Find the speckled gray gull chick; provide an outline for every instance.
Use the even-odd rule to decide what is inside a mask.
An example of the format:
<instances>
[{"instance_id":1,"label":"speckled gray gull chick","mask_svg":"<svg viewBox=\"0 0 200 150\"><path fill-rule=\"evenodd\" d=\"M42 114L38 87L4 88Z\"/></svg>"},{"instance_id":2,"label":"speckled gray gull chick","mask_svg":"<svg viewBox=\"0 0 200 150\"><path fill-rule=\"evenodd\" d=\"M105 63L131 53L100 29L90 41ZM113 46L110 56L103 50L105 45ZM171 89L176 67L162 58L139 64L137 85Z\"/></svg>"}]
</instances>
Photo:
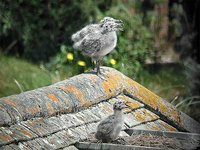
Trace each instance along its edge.
<instances>
[{"instance_id":1,"label":"speckled gray gull chick","mask_svg":"<svg viewBox=\"0 0 200 150\"><path fill-rule=\"evenodd\" d=\"M105 143L108 143L113 141L116 140L120 132L121 131L124 124L123 111L121 110L128 107L124 101L118 100L120 101L116 101L113 106L114 113L106 118L107 119L102 120L97 127L97 130L95 134L96 139Z\"/></svg>"},{"instance_id":2,"label":"speckled gray gull chick","mask_svg":"<svg viewBox=\"0 0 200 150\"><path fill-rule=\"evenodd\" d=\"M117 42L117 36L116 31L122 31L123 29L123 24L121 20L119 20L109 17L105 17L104 19L99 22L101 23L95 24L90 24L83 28L79 31L72 35L72 41L74 41L74 43L73 47L76 49L81 50L83 54L88 56L92 58L92 60L96 62L96 66L95 67L97 75L101 74L100 69L100 62L104 56L111 52L116 46Z\"/></svg>"}]
</instances>

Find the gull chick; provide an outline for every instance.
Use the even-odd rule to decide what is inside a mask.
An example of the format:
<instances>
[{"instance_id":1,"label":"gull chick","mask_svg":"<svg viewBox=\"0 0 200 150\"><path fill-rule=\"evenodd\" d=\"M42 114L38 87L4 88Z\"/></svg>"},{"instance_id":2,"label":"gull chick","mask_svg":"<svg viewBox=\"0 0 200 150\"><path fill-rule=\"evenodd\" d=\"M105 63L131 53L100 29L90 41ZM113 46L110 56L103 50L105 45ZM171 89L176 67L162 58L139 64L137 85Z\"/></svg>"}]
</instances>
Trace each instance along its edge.
<instances>
[{"instance_id":1,"label":"gull chick","mask_svg":"<svg viewBox=\"0 0 200 150\"><path fill-rule=\"evenodd\" d=\"M123 101L116 101L113 106L114 114L107 117L105 120L101 121L97 128L97 132L95 134L96 139L101 140L103 142L107 143L117 139L118 136L120 132L121 131L124 124L123 113L122 109L127 108L127 107Z\"/></svg>"},{"instance_id":2,"label":"gull chick","mask_svg":"<svg viewBox=\"0 0 200 150\"><path fill-rule=\"evenodd\" d=\"M96 62L96 66L95 67L97 75L100 74L100 62L103 57L109 53L116 47L117 41L117 36L116 31L122 31L123 29L123 25L121 20L119 20L109 17L105 17L104 19L99 22L101 23L96 24L92 24L88 25L79 31L72 35L72 40L74 43L73 47L78 50L82 51L83 54L88 56L92 58L92 60Z\"/></svg>"}]
</instances>

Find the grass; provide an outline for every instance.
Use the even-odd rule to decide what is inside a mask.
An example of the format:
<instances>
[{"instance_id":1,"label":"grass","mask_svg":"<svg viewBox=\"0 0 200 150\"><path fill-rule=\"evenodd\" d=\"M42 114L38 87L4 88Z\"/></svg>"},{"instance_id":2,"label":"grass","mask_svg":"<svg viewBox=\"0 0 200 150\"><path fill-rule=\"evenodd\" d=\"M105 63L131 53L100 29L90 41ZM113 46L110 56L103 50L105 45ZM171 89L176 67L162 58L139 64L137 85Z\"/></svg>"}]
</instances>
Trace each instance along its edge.
<instances>
[{"instance_id":1,"label":"grass","mask_svg":"<svg viewBox=\"0 0 200 150\"><path fill-rule=\"evenodd\" d=\"M146 67L146 69L140 72L137 78L136 77L136 81L143 85L147 88L163 98L166 99L170 102L174 100L178 96L183 96L188 95L188 92L186 82L186 78L183 67L178 64L174 64L170 65L161 65L153 67L151 66Z\"/></svg>"},{"instance_id":2,"label":"grass","mask_svg":"<svg viewBox=\"0 0 200 150\"><path fill-rule=\"evenodd\" d=\"M43 70L38 66L32 64L23 60L12 57L4 56L0 54L0 86L0 97L2 97L10 95L19 93L25 91L34 89L40 87L48 85L52 83L52 79L51 77L47 72Z\"/></svg>"}]
</instances>

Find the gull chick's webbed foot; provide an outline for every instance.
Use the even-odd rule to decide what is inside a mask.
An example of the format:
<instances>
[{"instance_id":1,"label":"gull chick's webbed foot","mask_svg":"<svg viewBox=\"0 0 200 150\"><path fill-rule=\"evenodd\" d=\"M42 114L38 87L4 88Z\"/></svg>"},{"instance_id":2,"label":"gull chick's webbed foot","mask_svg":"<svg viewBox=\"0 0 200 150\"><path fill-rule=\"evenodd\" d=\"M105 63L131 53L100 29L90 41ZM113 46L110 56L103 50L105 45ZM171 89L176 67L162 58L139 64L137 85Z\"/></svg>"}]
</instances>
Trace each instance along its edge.
<instances>
[{"instance_id":1,"label":"gull chick's webbed foot","mask_svg":"<svg viewBox=\"0 0 200 150\"><path fill-rule=\"evenodd\" d=\"M100 62L104 56L111 52L116 46L117 42L117 36L116 31L122 31L123 29L123 24L121 20L119 20L109 17L105 17L104 19L99 22L101 23L95 24L90 24L83 28L79 31L72 35L72 40L74 43L73 47L76 49L80 50L83 54L88 56L92 58L92 60L96 62L95 66L97 75L99 75L101 73L100 68Z\"/></svg>"}]
</instances>

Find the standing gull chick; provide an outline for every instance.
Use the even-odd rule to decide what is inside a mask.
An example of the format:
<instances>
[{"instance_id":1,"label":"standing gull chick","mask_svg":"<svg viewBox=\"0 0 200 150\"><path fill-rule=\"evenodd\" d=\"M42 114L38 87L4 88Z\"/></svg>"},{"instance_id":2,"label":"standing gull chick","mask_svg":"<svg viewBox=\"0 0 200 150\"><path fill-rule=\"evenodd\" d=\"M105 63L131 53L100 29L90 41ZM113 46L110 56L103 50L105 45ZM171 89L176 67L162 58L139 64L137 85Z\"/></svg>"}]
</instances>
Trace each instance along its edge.
<instances>
[{"instance_id":1,"label":"standing gull chick","mask_svg":"<svg viewBox=\"0 0 200 150\"><path fill-rule=\"evenodd\" d=\"M103 142L110 142L116 139L117 139L118 136L124 124L123 114L122 109L127 107L123 101L116 101L113 106L114 114L107 117L105 120L101 121L97 128L97 132L95 133L95 137Z\"/></svg>"},{"instance_id":2,"label":"standing gull chick","mask_svg":"<svg viewBox=\"0 0 200 150\"><path fill-rule=\"evenodd\" d=\"M101 20L99 24L92 24L88 25L79 31L72 35L72 41L74 41L74 43L73 47L82 51L84 55L90 56L92 59L92 60L96 62L96 71L97 75L100 74L100 61L103 57L104 56L111 52L115 47L117 43L117 36L116 31L122 31L123 29L123 25L121 20L117 20L113 18L109 17L106 17L102 20Z\"/></svg>"}]
</instances>

